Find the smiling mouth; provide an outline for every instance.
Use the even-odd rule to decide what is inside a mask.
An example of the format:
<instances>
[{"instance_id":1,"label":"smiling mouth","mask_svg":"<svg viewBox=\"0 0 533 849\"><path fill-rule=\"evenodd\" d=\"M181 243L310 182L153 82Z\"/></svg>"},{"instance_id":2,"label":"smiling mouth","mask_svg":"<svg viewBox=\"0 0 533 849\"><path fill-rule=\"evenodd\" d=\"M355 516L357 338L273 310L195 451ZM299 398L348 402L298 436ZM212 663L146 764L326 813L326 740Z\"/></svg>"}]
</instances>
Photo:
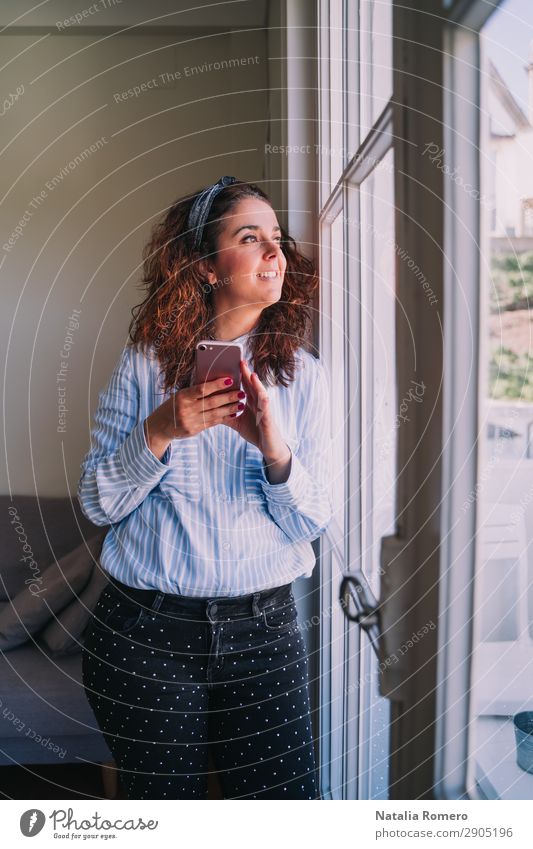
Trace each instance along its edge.
<instances>
[{"instance_id":1,"label":"smiling mouth","mask_svg":"<svg viewBox=\"0 0 533 849\"><path fill-rule=\"evenodd\" d=\"M263 279L275 279L280 276L279 272L275 272L271 271L273 272L265 272L257 273L256 277L257 276Z\"/></svg>"}]
</instances>

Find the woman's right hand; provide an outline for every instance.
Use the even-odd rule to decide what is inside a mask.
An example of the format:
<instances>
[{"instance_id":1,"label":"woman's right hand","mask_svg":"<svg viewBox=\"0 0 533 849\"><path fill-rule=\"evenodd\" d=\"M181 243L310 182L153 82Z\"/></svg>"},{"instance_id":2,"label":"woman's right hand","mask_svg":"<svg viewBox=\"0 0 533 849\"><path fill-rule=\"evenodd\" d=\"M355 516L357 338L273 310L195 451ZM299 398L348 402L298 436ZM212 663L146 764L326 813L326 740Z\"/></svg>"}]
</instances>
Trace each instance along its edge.
<instances>
[{"instance_id":1,"label":"woman's right hand","mask_svg":"<svg viewBox=\"0 0 533 849\"><path fill-rule=\"evenodd\" d=\"M184 388L174 393L145 419L145 432L150 450L160 459L171 440L190 437L209 427L223 423L245 405L241 401L246 394L238 389L230 391L225 383L228 378L221 378Z\"/></svg>"}]
</instances>

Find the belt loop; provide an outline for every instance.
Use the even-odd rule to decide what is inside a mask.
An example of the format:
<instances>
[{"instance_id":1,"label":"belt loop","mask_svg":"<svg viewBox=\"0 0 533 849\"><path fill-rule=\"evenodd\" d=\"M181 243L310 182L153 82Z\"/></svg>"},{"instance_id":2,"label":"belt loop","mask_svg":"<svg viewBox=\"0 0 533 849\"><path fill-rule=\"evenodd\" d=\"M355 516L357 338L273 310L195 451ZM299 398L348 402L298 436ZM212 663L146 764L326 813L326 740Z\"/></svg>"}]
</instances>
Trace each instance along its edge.
<instances>
[{"instance_id":1,"label":"belt loop","mask_svg":"<svg viewBox=\"0 0 533 849\"><path fill-rule=\"evenodd\" d=\"M154 611L158 611L160 608L165 596L164 592L157 591L154 599L151 605L151 609Z\"/></svg>"},{"instance_id":2,"label":"belt loop","mask_svg":"<svg viewBox=\"0 0 533 849\"><path fill-rule=\"evenodd\" d=\"M253 593L252 605L253 615L256 616L260 616L261 612L258 605L259 597L260 599L261 594L260 592L257 592Z\"/></svg>"}]
</instances>

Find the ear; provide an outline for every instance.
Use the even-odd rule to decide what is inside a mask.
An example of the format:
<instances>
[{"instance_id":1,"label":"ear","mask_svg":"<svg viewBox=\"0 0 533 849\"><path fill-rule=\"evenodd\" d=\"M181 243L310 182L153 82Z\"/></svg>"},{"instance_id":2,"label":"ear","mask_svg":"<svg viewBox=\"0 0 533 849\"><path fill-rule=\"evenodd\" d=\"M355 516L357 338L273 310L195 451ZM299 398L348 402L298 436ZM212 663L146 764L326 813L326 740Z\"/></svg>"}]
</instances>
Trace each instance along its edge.
<instances>
[{"instance_id":1,"label":"ear","mask_svg":"<svg viewBox=\"0 0 533 849\"><path fill-rule=\"evenodd\" d=\"M216 284L218 278L213 266L208 260L204 259L200 259L197 264L198 270L202 277L204 277L209 284L214 285Z\"/></svg>"}]
</instances>

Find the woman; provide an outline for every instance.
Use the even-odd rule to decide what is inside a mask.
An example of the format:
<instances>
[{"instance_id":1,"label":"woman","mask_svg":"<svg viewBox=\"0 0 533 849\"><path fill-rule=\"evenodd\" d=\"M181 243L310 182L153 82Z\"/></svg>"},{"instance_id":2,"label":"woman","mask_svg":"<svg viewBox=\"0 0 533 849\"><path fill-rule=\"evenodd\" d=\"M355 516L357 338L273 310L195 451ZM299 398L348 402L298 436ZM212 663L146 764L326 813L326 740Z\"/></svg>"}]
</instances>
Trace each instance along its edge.
<instances>
[{"instance_id":1,"label":"woman","mask_svg":"<svg viewBox=\"0 0 533 849\"><path fill-rule=\"evenodd\" d=\"M147 297L133 312L130 337L106 389L99 397L91 448L83 462L78 495L84 514L97 525L111 524L99 559L110 580L97 605L83 648L83 681L87 697L119 768L128 798L206 798L209 744L226 798L316 798L306 655L292 592L292 580L311 573L315 562L311 541L324 532L332 514L328 384L323 365L301 346L310 318L307 305L318 282L312 263L297 251L294 241L281 228L266 194L257 186L225 177L195 195L179 199L154 231L143 255ZM194 346L202 337L243 343L242 392L222 380L194 383Z\"/></svg>"}]
</instances>

